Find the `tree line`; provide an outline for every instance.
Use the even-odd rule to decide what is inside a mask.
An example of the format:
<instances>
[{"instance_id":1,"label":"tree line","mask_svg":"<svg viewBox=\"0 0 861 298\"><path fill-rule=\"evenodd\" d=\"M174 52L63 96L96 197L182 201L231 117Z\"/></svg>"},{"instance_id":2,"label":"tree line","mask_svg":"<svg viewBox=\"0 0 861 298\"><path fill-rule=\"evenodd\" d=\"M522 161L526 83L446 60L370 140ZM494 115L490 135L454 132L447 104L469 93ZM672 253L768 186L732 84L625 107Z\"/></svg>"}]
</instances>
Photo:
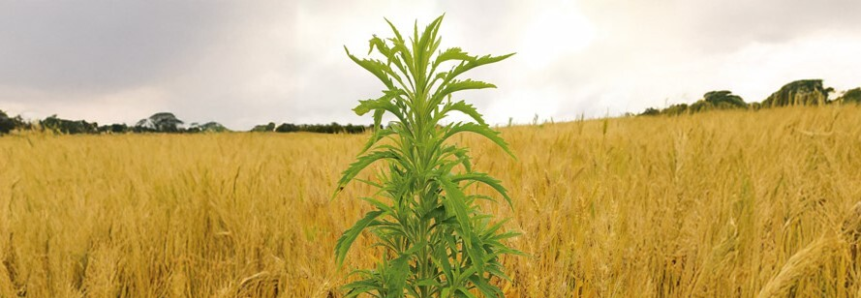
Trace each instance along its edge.
<instances>
[{"instance_id":1,"label":"tree line","mask_svg":"<svg viewBox=\"0 0 861 298\"><path fill-rule=\"evenodd\" d=\"M706 92L701 99L691 104L684 103L671 105L663 109L647 108L640 116L689 114L712 110L745 109L756 110L775 107L801 105L852 104L861 104L861 87L845 91L836 99L829 99L830 94L835 92L833 88L825 88L821 79L814 80L799 80L786 84L761 102L747 103L739 96L727 90ZM115 124L101 125L83 120L71 120L59 118L56 114L41 120L28 121L19 116L11 117L0 109L0 134L5 134L15 130L23 131L28 130L46 131L63 134L112 134L135 133L214 133L227 132L231 131L218 122L192 123L187 126L173 114L167 112L157 113L147 118L142 119L132 126L125 124ZM250 132L274 132L279 133L302 132L335 134L339 133L356 134L370 130L374 125L341 125L335 122L328 124L298 124L286 123L278 124L272 122L255 126Z\"/></svg>"},{"instance_id":2,"label":"tree line","mask_svg":"<svg viewBox=\"0 0 861 298\"><path fill-rule=\"evenodd\" d=\"M0 109L0 134L7 134L14 130L23 131L43 131L61 134L114 134L137 133L218 133L232 131L218 122L194 123L185 126L185 122L177 118L174 114L166 112L157 113L147 118L142 119L132 126L125 124L116 124L100 125L96 122L88 122L84 120L73 120L63 119L53 115L41 120L27 121L20 116L11 117ZM251 132L276 132L280 133L299 132L326 133L330 134L343 133L362 133L373 126L351 125L353 124L341 125L334 122L330 124L300 124L284 123L277 126L274 122L266 125L258 125L253 128Z\"/></svg>"},{"instance_id":3,"label":"tree line","mask_svg":"<svg viewBox=\"0 0 861 298\"><path fill-rule=\"evenodd\" d=\"M265 125L256 125L250 132L276 132L280 133L299 132L325 133L329 134L344 133L353 134L362 133L374 126L372 125L365 126L349 124L343 125L333 122L330 124L301 124L283 123L277 126L273 121Z\"/></svg>"},{"instance_id":4,"label":"tree line","mask_svg":"<svg viewBox=\"0 0 861 298\"><path fill-rule=\"evenodd\" d=\"M711 110L742 109L750 109L755 110L785 106L808 105L822 105L838 103L843 104L861 104L861 88L857 88L846 91L839 97L833 100L829 99L830 94L835 92L834 88L825 88L822 80L814 79L812 80L800 80L791 82L783 86L777 91L773 93L761 102L746 103L741 97L727 90L706 92L703 98L691 104L682 103L671 105L663 109L649 108L638 115L643 116L666 115L678 115L696 113Z\"/></svg>"}]
</instances>

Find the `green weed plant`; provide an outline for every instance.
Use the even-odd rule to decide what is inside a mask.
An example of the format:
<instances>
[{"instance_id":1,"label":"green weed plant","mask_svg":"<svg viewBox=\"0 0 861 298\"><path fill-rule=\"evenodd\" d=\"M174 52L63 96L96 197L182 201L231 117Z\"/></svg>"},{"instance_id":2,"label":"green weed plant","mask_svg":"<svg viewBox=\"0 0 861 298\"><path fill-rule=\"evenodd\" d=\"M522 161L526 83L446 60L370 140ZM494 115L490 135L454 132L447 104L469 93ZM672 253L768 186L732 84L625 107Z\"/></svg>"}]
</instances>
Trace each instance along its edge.
<instances>
[{"instance_id":1,"label":"green weed plant","mask_svg":"<svg viewBox=\"0 0 861 298\"><path fill-rule=\"evenodd\" d=\"M503 240L514 237L519 233L501 231L505 221L494 221L494 216L482 212L478 204L480 200L496 201L491 197L469 193L467 189L474 184L484 184L496 191L511 206L511 200L499 180L473 169L468 149L452 142L454 136L464 133L476 133L492 141L514 158L505 141L486 122L474 106L462 100L452 101L453 95L460 91L493 88L493 84L461 78L468 70L501 61L514 55L490 56L472 56L457 47L439 51L441 40L438 34L443 17L439 16L420 33L416 24L411 38L407 39L387 20L395 36L384 40L375 36L370 40L369 56L375 50L383 59L359 59L346 49L349 58L380 80L385 86L382 97L362 101L354 110L359 115L373 114L375 130L356 161L344 172L335 195L353 180L368 184L378 190L372 197L361 198L375 207L339 238L335 249L338 265L342 266L349 249L362 232L367 230L376 236L375 246L383 247L383 258L374 269L354 270L360 279L345 286L348 298L366 294L375 297L474 297L476 292L488 297L503 297L502 291L491 282L495 278L508 280L499 258L505 254L522 254L504 245ZM373 181L356 178L365 169L378 161L386 164ZM463 113L474 121L443 124L442 120L454 113ZM393 121L381 126L385 114L393 116Z\"/></svg>"}]
</instances>

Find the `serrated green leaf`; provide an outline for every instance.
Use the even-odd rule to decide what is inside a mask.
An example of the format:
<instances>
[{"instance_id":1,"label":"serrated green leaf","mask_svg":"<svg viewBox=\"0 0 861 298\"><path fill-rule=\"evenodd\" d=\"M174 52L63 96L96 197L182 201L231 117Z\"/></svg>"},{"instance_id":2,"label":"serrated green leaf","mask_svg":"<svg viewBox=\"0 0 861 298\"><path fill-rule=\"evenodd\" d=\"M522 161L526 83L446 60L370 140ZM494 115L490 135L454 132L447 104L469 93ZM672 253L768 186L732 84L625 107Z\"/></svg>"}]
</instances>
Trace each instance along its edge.
<instances>
[{"instance_id":1,"label":"serrated green leaf","mask_svg":"<svg viewBox=\"0 0 861 298\"><path fill-rule=\"evenodd\" d=\"M436 65L443 63L443 62L455 60L460 61L467 61L467 62L475 60L475 57L471 56L460 48L454 47L445 50L445 51L439 53L434 63Z\"/></svg>"},{"instance_id":2,"label":"serrated green leaf","mask_svg":"<svg viewBox=\"0 0 861 298\"><path fill-rule=\"evenodd\" d=\"M381 39L375 35L373 35L372 39L369 40L369 47L368 56L372 53L375 47L380 53L387 57L390 61L392 56L392 51L390 47Z\"/></svg>"},{"instance_id":3,"label":"serrated green leaf","mask_svg":"<svg viewBox=\"0 0 861 298\"><path fill-rule=\"evenodd\" d=\"M468 132L476 133L485 137L496 144L513 158L517 159L509 149L507 143L498 135L499 133L493 130L489 126L470 123L457 123L447 130L445 135L438 141L440 145L449 138L459 133Z\"/></svg>"},{"instance_id":4,"label":"serrated green leaf","mask_svg":"<svg viewBox=\"0 0 861 298\"><path fill-rule=\"evenodd\" d=\"M375 76L389 89L394 89L395 87L392 81L389 77L388 73L392 72L388 65L377 60L367 59L360 59L350 54L349 50L345 46L344 48L348 56L352 60L357 64L373 74Z\"/></svg>"},{"instance_id":5,"label":"serrated green leaf","mask_svg":"<svg viewBox=\"0 0 861 298\"><path fill-rule=\"evenodd\" d=\"M385 287L388 294L386 298L399 298L404 297L404 289L406 286L407 278L409 274L409 254L404 254L399 257L390 263L390 266L386 272L385 277Z\"/></svg>"},{"instance_id":6,"label":"serrated green leaf","mask_svg":"<svg viewBox=\"0 0 861 298\"><path fill-rule=\"evenodd\" d=\"M452 103L446 104L437 116L434 122L441 120L445 117L447 117L449 112L455 111L460 112L470 117L476 121L480 125L487 125L482 116L473 105L469 104L462 100L456 102Z\"/></svg>"},{"instance_id":7,"label":"serrated green leaf","mask_svg":"<svg viewBox=\"0 0 861 298\"><path fill-rule=\"evenodd\" d=\"M460 297L475 298L477 298L477 296L476 296L470 292L469 291L466 287L461 287L457 289L457 293L458 293Z\"/></svg>"},{"instance_id":8,"label":"serrated green leaf","mask_svg":"<svg viewBox=\"0 0 861 298\"><path fill-rule=\"evenodd\" d=\"M393 208L383 203L378 200L368 197L366 197L360 198L376 207L381 211L383 211L388 214L394 215L396 213Z\"/></svg>"},{"instance_id":9,"label":"serrated green leaf","mask_svg":"<svg viewBox=\"0 0 861 298\"><path fill-rule=\"evenodd\" d=\"M433 96L431 101L432 105L436 105L440 103L445 97L456 92L468 90L474 90L490 88L496 88L496 86L492 84L485 82L468 79L466 80L454 80L447 83L442 84L439 88L444 88L440 91L436 92Z\"/></svg>"},{"instance_id":10,"label":"serrated green leaf","mask_svg":"<svg viewBox=\"0 0 861 298\"><path fill-rule=\"evenodd\" d=\"M364 279L366 280L361 280L345 285L340 289L348 291L344 298L352 297L356 297L363 294L373 291L379 292L384 290L382 285L380 284L378 280L372 279Z\"/></svg>"},{"instance_id":11,"label":"serrated green leaf","mask_svg":"<svg viewBox=\"0 0 861 298\"><path fill-rule=\"evenodd\" d=\"M364 156L359 157L357 161L351 164L349 168L342 173L342 178L338 181L338 186L333 195L333 198L355 177L364 169L370 165L380 160L389 159L399 159L401 156L390 150L388 151L378 151L370 153Z\"/></svg>"},{"instance_id":12,"label":"serrated green leaf","mask_svg":"<svg viewBox=\"0 0 861 298\"><path fill-rule=\"evenodd\" d=\"M476 286L482 293L486 298L495 297L504 297L503 292L498 287L491 285L482 277L477 275L474 275L469 278L472 283L476 285Z\"/></svg>"},{"instance_id":13,"label":"serrated green leaf","mask_svg":"<svg viewBox=\"0 0 861 298\"><path fill-rule=\"evenodd\" d=\"M397 112L397 107L391 103L391 96L385 95L384 96L376 99L360 100L360 104L353 109L353 110L357 115L362 116L371 111L381 110L385 111L389 110Z\"/></svg>"},{"instance_id":14,"label":"serrated green leaf","mask_svg":"<svg viewBox=\"0 0 861 298\"><path fill-rule=\"evenodd\" d=\"M337 240L335 248L336 256L336 260L339 267L342 266L344 259L352 244L364 229L368 227L373 221L384 212L378 210L369 212L351 228L349 229Z\"/></svg>"},{"instance_id":15,"label":"serrated green leaf","mask_svg":"<svg viewBox=\"0 0 861 298\"><path fill-rule=\"evenodd\" d=\"M462 181L474 181L482 183L489 186L495 190L501 195L502 195L511 207L514 207L511 199L508 195L506 189L502 186L500 181L484 173L468 173L466 174L455 175L451 181L456 183Z\"/></svg>"},{"instance_id":16,"label":"serrated green leaf","mask_svg":"<svg viewBox=\"0 0 861 298\"><path fill-rule=\"evenodd\" d=\"M448 79L453 79L463 73L474 68L498 62L506 59L516 54L511 52L510 54L499 56L495 56L487 55L476 58L469 62L458 66L454 68L451 72L451 77Z\"/></svg>"},{"instance_id":17,"label":"serrated green leaf","mask_svg":"<svg viewBox=\"0 0 861 298\"><path fill-rule=\"evenodd\" d=\"M477 238L473 230L471 221L469 208L465 202L465 196L456 184L450 181L447 177L436 177L446 194L443 200L447 210L450 210L454 213L460 228L460 234L464 241L469 256L478 270L483 272L484 260L484 256L483 249L476 242Z\"/></svg>"}]
</instances>

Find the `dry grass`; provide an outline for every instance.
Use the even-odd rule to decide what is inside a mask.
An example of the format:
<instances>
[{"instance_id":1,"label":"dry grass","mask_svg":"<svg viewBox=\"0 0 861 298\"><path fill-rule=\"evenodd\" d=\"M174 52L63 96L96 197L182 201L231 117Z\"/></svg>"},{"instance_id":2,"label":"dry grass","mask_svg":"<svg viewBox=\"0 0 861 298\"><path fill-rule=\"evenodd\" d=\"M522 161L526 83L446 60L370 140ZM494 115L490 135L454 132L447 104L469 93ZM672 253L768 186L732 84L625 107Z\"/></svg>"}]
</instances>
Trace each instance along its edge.
<instances>
[{"instance_id":1,"label":"dry grass","mask_svg":"<svg viewBox=\"0 0 861 298\"><path fill-rule=\"evenodd\" d=\"M852 208L861 198L861 109L853 107L779 109L759 112L718 112L671 118L626 118L500 129L520 159L516 162L477 137L459 139L473 147L476 167L502 180L515 200L516 211L503 205L487 207L502 217L514 217L507 227L526 234L510 243L532 257L509 257L504 261L515 282L501 284L510 297L785 297L853 297L861 291L857 244L861 229L861 212ZM274 297L336 297L346 275L336 270L333 249L336 238L369 208L353 198L370 191L359 184L351 185L337 200L328 201L339 174L355 156L367 136L288 134L223 134L219 135L174 135L76 136L18 135L0 139L0 297ZM369 267L378 258L361 237L347 259L347 267Z\"/></svg>"}]
</instances>

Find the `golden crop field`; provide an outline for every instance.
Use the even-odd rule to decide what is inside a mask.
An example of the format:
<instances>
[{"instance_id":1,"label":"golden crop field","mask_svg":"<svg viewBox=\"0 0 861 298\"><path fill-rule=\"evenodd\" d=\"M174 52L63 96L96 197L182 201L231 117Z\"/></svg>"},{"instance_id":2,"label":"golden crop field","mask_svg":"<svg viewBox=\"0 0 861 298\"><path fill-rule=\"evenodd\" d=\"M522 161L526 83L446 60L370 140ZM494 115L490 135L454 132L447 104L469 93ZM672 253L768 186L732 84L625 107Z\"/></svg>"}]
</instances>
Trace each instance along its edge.
<instances>
[{"instance_id":1,"label":"golden crop field","mask_svg":"<svg viewBox=\"0 0 861 298\"><path fill-rule=\"evenodd\" d=\"M509 244L527 253L527 257L506 256L503 262L514 282L498 281L509 297L857 297L861 291L861 258L854 247L861 232L861 209L852 209L861 199L861 107L786 108L760 111L720 111L680 117L640 117L499 128L519 159L514 161L482 138L463 137L456 140L471 146L476 168L501 179L515 201L513 211L505 204L485 206L498 217L512 217L506 228L524 233ZM353 160L369 135L345 135L229 133L194 135L55 136L42 134L9 135L0 139L0 297L341 297L338 287L346 283L349 268L369 268L380 258L365 236L358 238L342 271L336 267L333 250L337 238L371 207L356 198L370 194L370 187L353 183L334 200L330 200L341 171Z\"/></svg>"}]
</instances>

